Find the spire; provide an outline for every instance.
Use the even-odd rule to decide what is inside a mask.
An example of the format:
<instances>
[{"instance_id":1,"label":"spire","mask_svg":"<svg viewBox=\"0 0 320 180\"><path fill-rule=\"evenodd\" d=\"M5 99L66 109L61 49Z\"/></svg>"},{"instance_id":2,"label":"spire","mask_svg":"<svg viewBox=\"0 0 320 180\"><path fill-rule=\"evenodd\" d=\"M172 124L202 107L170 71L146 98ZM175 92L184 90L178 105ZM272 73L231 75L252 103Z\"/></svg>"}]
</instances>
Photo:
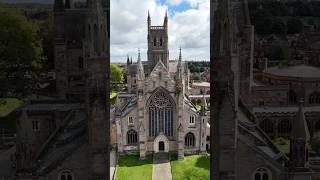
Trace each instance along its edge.
<instances>
[{"instance_id":1,"label":"spire","mask_svg":"<svg viewBox=\"0 0 320 180\"><path fill-rule=\"evenodd\" d=\"M164 23L163 26L167 29L168 18L167 15L167 9L166 11L164 19Z\"/></svg>"},{"instance_id":2,"label":"spire","mask_svg":"<svg viewBox=\"0 0 320 180\"><path fill-rule=\"evenodd\" d=\"M130 62L129 56L127 54L127 66L129 66Z\"/></svg>"},{"instance_id":3,"label":"spire","mask_svg":"<svg viewBox=\"0 0 320 180\"><path fill-rule=\"evenodd\" d=\"M177 79L182 79L182 73L183 75L182 66L182 57L181 48L180 46L179 58L177 68Z\"/></svg>"},{"instance_id":4,"label":"spire","mask_svg":"<svg viewBox=\"0 0 320 180\"><path fill-rule=\"evenodd\" d=\"M137 61L138 65L138 68L137 66L138 70L138 75L137 80L144 80L145 76L144 75L144 70L143 65L141 61L140 51L140 47L138 50L138 63Z\"/></svg>"},{"instance_id":5,"label":"spire","mask_svg":"<svg viewBox=\"0 0 320 180\"><path fill-rule=\"evenodd\" d=\"M147 20L148 24L148 31L150 29L151 25L151 20L149 10L148 11L148 16Z\"/></svg>"},{"instance_id":6,"label":"spire","mask_svg":"<svg viewBox=\"0 0 320 180\"><path fill-rule=\"evenodd\" d=\"M201 105L201 115L205 115L206 111L207 104L206 99L204 93L202 98Z\"/></svg>"},{"instance_id":7,"label":"spire","mask_svg":"<svg viewBox=\"0 0 320 180\"><path fill-rule=\"evenodd\" d=\"M293 123L292 134L292 138L293 140L298 139L304 139L307 143L310 139L310 136L307 123L305 117L303 105L304 101L301 99L299 103L299 110L298 110L296 118L294 122Z\"/></svg>"}]
</instances>

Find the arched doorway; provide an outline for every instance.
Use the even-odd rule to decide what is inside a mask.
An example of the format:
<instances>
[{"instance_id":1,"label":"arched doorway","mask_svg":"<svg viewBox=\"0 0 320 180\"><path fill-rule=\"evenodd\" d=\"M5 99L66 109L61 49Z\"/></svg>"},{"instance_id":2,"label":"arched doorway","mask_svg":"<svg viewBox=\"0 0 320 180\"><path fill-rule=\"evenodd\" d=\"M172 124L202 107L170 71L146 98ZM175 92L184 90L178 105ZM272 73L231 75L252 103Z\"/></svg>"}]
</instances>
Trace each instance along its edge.
<instances>
[{"instance_id":1,"label":"arched doorway","mask_svg":"<svg viewBox=\"0 0 320 180\"><path fill-rule=\"evenodd\" d=\"M165 147L165 145L163 141L159 141L159 150L160 152L164 151Z\"/></svg>"},{"instance_id":2,"label":"arched doorway","mask_svg":"<svg viewBox=\"0 0 320 180\"><path fill-rule=\"evenodd\" d=\"M156 137L154 141L154 151L155 153L162 152L169 152L169 141L166 136L162 133Z\"/></svg>"}]
</instances>

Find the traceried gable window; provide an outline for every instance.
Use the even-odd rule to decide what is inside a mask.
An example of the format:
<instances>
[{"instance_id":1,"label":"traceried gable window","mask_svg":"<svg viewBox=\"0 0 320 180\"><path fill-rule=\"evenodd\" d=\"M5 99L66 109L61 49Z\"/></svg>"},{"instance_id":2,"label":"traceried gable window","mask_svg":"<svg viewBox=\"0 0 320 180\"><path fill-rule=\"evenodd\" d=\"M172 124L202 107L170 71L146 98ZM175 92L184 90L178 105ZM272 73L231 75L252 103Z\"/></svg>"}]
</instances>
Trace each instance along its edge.
<instances>
[{"instance_id":1,"label":"traceried gable window","mask_svg":"<svg viewBox=\"0 0 320 180\"><path fill-rule=\"evenodd\" d=\"M169 94L168 94L163 90L159 90L159 91L152 95L150 98L148 106L149 114L149 136L152 137L156 136L161 132L168 136L173 136L173 116L174 102L171 98Z\"/></svg>"},{"instance_id":2,"label":"traceried gable window","mask_svg":"<svg viewBox=\"0 0 320 180\"><path fill-rule=\"evenodd\" d=\"M132 116L129 116L128 119L128 124L129 126L134 125L134 121Z\"/></svg>"}]
</instances>

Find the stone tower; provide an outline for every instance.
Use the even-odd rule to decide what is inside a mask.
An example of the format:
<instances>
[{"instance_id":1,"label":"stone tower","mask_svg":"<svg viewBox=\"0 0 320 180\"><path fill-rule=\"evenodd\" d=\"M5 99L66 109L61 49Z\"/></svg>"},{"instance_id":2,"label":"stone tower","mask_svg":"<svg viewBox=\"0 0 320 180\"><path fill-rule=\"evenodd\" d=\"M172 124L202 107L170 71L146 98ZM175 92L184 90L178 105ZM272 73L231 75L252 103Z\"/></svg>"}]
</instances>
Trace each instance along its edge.
<instances>
[{"instance_id":1,"label":"stone tower","mask_svg":"<svg viewBox=\"0 0 320 180\"><path fill-rule=\"evenodd\" d=\"M108 60L106 49L108 41L107 40L107 21L102 7L101 0L88 0L88 10L86 38L85 42L88 50L85 55L86 59L87 77L86 84L87 90L86 99L88 118L89 144L90 148L89 152L90 156L91 172L91 179L107 179L108 173L107 165L109 162L108 146L109 138L107 130L109 127L109 117L107 116L109 109L106 102L108 92L106 91L109 89L106 80L107 76Z\"/></svg>"},{"instance_id":2,"label":"stone tower","mask_svg":"<svg viewBox=\"0 0 320 180\"><path fill-rule=\"evenodd\" d=\"M237 124L237 120L239 85L239 64L238 47L236 35L236 24L231 3L230 0L220 0L214 18L214 48L212 69L214 72L214 77L213 81L214 85L213 90L214 94L213 111L213 148L212 146L215 156L213 159L213 175L214 179L225 180L235 180L237 176L236 167Z\"/></svg>"},{"instance_id":3,"label":"stone tower","mask_svg":"<svg viewBox=\"0 0 320 180\"><path fill-rule=\"evenodd\" d=\"M148 58L148 66L149 68L148 73L150 73L158 62L158 61L162 61L164 65L168 68L169 64L169 59L168 38L168 20L167 13L166 13L164 18L164 22L162 26L151 26L151 18L149 12L148 13L148 41L148 54L147 52Z\"/></svg>"},{"instance_id":4,"label":"stone tower","mask_svg":"<svg viewBox=\"0 0 320 180\"><path fill-rule=\"evenodd\" d=\"M182 60L181 47L180 49L179 58L177 67L176 78L175 76L176 84L176 97L178 117L177 122L178 126L177 131L178 151L178 159L183 159L184 157L184 140L185 124L183 120L184 104L183 102L184 98L185 87L183 79L184 79L184 75L183 71Z\"/></svg>"},{"instance_id":5,"label":"stone tower","mask_svg":"<svg viewBox=\"0 0 320 180\"><path fill-rule=\"evenodd\" d=\"M139 131L139 143L140 157L141 159L145 159L146 155L146 150L147 148L145 142L147 136L145 126L146 128L145 120L144 122L145 117L144 114L145 108L144 110L145 104L145 100L144 96L145 94L144 89L144 85L145 77L143 65L141 60L140 51L140 49L138 53L138 57L137 78L137 95L138 99L137 101L138 109L138 113Z\"/></svg>"}]
</instances>

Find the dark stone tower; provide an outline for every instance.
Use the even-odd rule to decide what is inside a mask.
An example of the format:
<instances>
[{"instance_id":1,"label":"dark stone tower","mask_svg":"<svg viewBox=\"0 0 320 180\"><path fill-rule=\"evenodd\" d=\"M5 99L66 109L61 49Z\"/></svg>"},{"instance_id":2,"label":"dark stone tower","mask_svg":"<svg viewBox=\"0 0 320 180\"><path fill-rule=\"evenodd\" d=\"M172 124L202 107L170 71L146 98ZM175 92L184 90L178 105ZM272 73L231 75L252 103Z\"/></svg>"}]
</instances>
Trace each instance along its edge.
<instances>
[{"instance_id":1,"label":"dark stone tower","mask_svg":"<svg viewBox=\"0 0 320 180\"><path fill-rule=\"evenodd\" d=\"M108 62L107 49L108 38L107 35L107 20L100 0L88 0L87 32L86 44L89 50L85 55L86 59L87 73L87 78L86 82L87 92L86 96L87 100L88 126L90 153L91 175L91 179L109 179L107 166L109 162L108 144L107 144L109 137L107 129L109 128L109 117L106 115L109 108L106 102L108 92L107 77Z\"/></svg>"},{"instance_id":2,"label":"dark stone tower","mask_svg":"<svg viewBox=\"0 0 320 180\"><path fill-rule=\"evenodd\" d=\"M213 179L226 180L233 180L237 179L236 164L237 127L237 120L239 85L239 66L238 45L236 33L236 25L232 5L230 0L220 0L214 16L214 27L213 31L214 35L213 39L214 43L213 63L212 68L214 72L213 81L214 86L213 87L213 112L212 116L213 122L213 152L215 156L213 157Z\"/></svg>"},{"instance_id":3,"label":"dark stone tower","mask_svg":"<svg viewBox=\"0 0 320 180\"><path fill-rule=\"evenodd\" d=\"M152 71L156 64L160 61L168 68L169 60L168 37L168 22L167 13L165 14L163 26L151 26L151 20L149 12L148 13L148 61L149 73Z\"/></svg>"}]
</instances>

